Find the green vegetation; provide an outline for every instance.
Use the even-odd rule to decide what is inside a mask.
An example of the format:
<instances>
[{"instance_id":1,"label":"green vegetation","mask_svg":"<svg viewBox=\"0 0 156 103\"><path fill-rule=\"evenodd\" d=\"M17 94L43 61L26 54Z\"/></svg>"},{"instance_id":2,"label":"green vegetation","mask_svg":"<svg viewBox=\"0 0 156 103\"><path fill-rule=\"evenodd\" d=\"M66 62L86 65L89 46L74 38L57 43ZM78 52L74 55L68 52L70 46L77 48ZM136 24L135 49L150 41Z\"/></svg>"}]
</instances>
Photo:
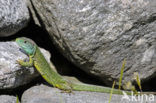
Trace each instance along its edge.
<instances>
[{"instance_id":1,"label":"green vegetation","mask_svg":"<svg viewBox=\"0 0 156 103\"><path fill-rule=\"evenodd\" d=\"M110 103L112 96L115 84L115 82L114 80L112 87L110 94L109 103Z\"/></svg>"},{"instance_id":2,"label":"green vegetation","mask_svg":"<svg viewBox=\"0 0 156 103\"><path fill-rule=\"evenodd\" d=\"M17 95L16 98L16 103L19 103L19 99Z\"/></svg>"},{"instance_id":3,"label":"green vegetation","mask_svg":"<svg viewBox=\"0 0 156 103\"><path fill-rule=\"evenodd\" d=\"M134 75L135 81L136 81L138 86L140 90L141 91L142 91L141 80L140 80L138 72L135 72Z\"/></svg>"},{"instance_id":4,"label":"green vegetation","mask_svg":"<svg viewBox=\"0 0 156 103\"><path fill-rule=\"evenodd\" d=\"M133 82L129 81L127 83L126 81L122 87L125 89L133 91L135 94L138 94L138 92L135 87L132 83ZM119 84L118 90L119 89L120 91L121 87L122 81L124 69L125 69L126 59L124 59L122 65L120 73ZM134 78L137 83L137 84L139 87L140 91L142 91L141 81L139 77L139 75L136 71L134 74ZM113 83L111 93L110 91L109 103L111 102L113 90L115 85L115 80Z\"/></svg>"},{"instance_id":5,"label":"green vegetation","mask_svg":"<svg viewBox=\"0 0 156 103\"><path fill-rule=\"evenodd\" d=\"M119 89L120 91L121 87L123 75L124 70L126 62L126 60L125 58L122 64L120 75L119 82Z\"/></svg>"}]
</instances>

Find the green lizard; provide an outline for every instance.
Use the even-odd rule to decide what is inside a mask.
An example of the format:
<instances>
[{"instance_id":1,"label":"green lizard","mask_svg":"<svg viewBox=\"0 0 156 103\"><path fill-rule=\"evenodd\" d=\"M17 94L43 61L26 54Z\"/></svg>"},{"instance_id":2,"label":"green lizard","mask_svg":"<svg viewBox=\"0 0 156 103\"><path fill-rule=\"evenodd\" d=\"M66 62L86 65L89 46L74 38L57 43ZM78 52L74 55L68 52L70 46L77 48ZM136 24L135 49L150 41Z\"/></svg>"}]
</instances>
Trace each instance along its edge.
<instances>
[{"instance_id":1,"label":"green lizard","mask_svg":"<svg viewBox=\"0 0 156 103\"><path fill-rule=\"evenodd\" d=\"M17 60L20 65L25 67L29 67L34 66L38 71L41 75L47 82L55 87L65 91L71 92L72 90L79 91L83 91L100 92L109 93L111 92L111 88L107 87L98 86L85 84L81 83L75 83L68 80L67 80L53 70L50 66L46 60L38 47L35 42L34 42L30 39L23 37L16 39L16 42L20 47L29 57L29 62L26 62L22 60ZM122 90L114 89L113 92L113 94L123 94L123 92ZM123 91L127 94L129 95L132 93L129 91Z\"/></svg>"}]
</instances>

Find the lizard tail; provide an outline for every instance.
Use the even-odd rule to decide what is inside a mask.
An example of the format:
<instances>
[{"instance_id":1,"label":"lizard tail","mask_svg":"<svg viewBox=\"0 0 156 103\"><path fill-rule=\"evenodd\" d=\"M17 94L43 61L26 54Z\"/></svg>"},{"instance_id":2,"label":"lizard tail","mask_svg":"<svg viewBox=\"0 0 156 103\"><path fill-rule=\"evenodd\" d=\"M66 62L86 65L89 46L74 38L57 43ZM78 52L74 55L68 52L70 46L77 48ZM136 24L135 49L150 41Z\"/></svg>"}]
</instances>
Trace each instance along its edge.
<instances>
[{"instance_id":1,"label":"lizard tail","mask_svg":"<svg viewBox=\"0 0 156 103\"><path fill-rule=\"evenodd\" d=\"M111 93L112 88L99 86L92 85L82 84L76 83L72 83L71 88L72 86L72 90L79 91L85 91L98 92L107 93ZM113 88L112 94L118 94L123 95L123 91L122 90L114 89ZM131 95L131 92L129 91L124 91L127 95Z\"/></svg>"}]
</instances>

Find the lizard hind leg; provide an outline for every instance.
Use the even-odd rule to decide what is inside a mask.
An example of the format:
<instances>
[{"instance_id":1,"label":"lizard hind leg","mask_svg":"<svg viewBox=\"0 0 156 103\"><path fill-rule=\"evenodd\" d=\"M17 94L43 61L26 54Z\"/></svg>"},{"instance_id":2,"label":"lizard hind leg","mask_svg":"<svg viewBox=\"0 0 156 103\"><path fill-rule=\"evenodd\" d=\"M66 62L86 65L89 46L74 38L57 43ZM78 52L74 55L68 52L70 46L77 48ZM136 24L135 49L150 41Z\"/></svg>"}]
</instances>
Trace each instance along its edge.
<instances>
[{"instance_id":1,"label":"lizard hind leg","mask_svg":"<svg viewBox=\"0 0 156 103\"><path fill-rule=\"evenodd\" d=\"M70 93L72 92L72 89L69 83L67 82L63 82L65 83L58 83L53 86L59 89L63 91L61 92Z\"/></svg>"}]
</instances>

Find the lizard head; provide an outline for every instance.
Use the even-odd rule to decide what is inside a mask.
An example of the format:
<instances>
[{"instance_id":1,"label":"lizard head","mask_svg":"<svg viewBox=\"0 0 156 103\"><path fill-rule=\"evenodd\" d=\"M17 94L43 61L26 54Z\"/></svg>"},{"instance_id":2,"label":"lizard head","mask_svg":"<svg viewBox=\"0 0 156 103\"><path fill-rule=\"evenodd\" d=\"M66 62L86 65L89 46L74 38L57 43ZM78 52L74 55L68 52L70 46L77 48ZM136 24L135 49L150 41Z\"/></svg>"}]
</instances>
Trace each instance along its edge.
<instances>
[{"instance_id":1,"label":"lizard head","mask_svg":"<svg viewBox=\"0 0 156 103\"><path fill-rule=\"evenodd\" d=\"M16 42L20 47L22 51L28 55L33 55L35 52L36 48L36 44L30 39L23 37L19 38L16 38Z\"/></svg>"}]
</instances>

